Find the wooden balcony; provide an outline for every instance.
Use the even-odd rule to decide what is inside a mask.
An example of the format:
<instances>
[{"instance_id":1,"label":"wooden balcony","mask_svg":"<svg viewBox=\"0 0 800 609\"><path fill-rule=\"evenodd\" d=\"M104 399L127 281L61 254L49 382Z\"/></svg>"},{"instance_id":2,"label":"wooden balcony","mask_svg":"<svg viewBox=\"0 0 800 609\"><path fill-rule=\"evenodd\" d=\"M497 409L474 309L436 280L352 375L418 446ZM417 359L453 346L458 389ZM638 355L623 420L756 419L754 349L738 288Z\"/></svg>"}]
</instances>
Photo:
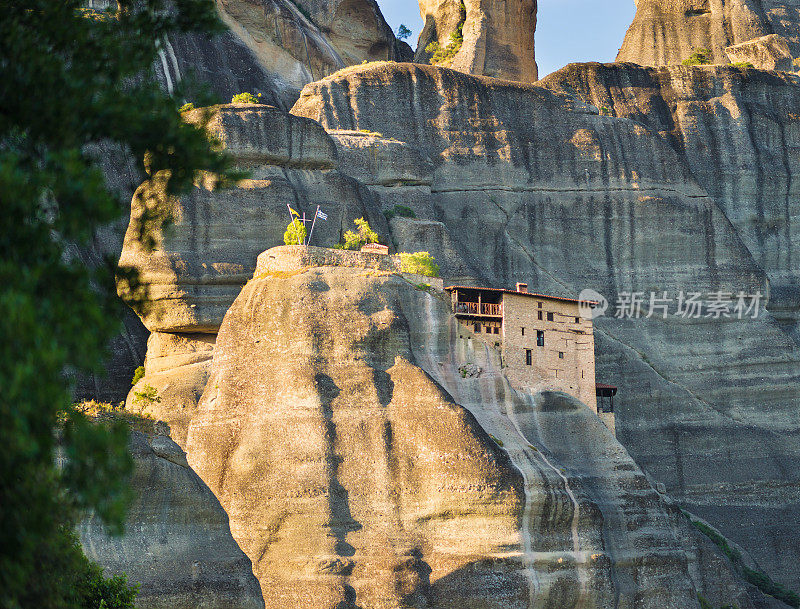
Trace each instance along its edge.
<instances>
[{"instance_id":1,"label":"wooden balcony","mask_svg":"<svg viewBox=\"0 0 800 609\"><path fill-rule=\"evenodd\" d=\"M459 301L455 303L455 308L454 313L457 315L470 315L486 317L503 317L502 304L483 303L464 301Z\"/></svg>"}]
</instances>

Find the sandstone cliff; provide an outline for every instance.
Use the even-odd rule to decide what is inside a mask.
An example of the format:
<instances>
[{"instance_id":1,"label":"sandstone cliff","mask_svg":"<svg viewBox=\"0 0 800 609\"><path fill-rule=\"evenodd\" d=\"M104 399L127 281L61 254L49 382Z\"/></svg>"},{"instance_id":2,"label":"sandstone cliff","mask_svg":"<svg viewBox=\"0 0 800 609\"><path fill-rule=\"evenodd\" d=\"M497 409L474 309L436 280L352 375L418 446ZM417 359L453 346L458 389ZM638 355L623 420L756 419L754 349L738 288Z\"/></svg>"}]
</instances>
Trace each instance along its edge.
<instances>
[{"instance_id":1,"label":"sandstone cliff","mask_svg":"<svg viewBox=\"0 0 800 609\"><path fill-rule=\"evenodd\" d=\"M583 405L556 394L542 394L535 400L515 393L501 375L497 356L452 321L446 297L425 291L381 268L298 266L278 248L261 256L256 273L226 315L217 342L211 376L188 434L188 460L219 498L230 516L232 533L252 561L268 607L554 607L587 606L696 607L695 586L669 510L596 416ZM465 361L480 362L483 375L463 380L456 370ZM750 606L745 594L734 585L724 590L725 598Z\"/></svg>"},{"instance_id":2,"label":"sandstone cliff","mask_svg":"<svg viewBox=\"0 0 800 609\"><path fill-rule=\"evenodd\" d=\"M617 58L621 62L632 62L647 66L679 64L699 48L711 50L714 63L727 63L731 61L758 61L758 55L748 55L747 59L732 59L725 48L775 34L787 41L792 56L800 57L800 8L792 0L735 0L726 2L721 0L638 0L635 18L626 35Z\"/></svg>"},{"instance_id":3,"label":"sandstone cliff","mask_svg":"<svg viewBox=\"0 0 800 609\"><path fill-rule=\"evenodd\" d=\"M132 483L136 498L129 512L124 536L115 539L106 536L101 522L94 516L81 522L78 531L86 554L105 568L107 574L125 573L130 583L138 582L142 585L135 604L139 609L196 609L214 607L233 609L260 609L264 607L257 581L253 577L250 561L241 551L231 536L227 516L216 497L188 466L185 453L170 439L162 435L147 437L139 432L132 432L131 449L136 467Z\"/></svg>"},{"instance_id":4,"label":"sandstone cliff","mask_svg":"<svg viewBox=\"0 0 800 609\"><path fill-rule=\"evenodd\" d=\"M509 2L493 0L420 0L420 10L425 26L420 35L415 60L419 62L428 62L432 54L425 49L434 41L442 48L461 45L459 50L448 62L448 66L468 73L525 82L532 82L538 79L538 70L535 58L534 40L537 20L537 0L514 0Z\"/></svg>"},{"instance_id":5,"label":"sandstone cliff","mask_svg":"<svg viewBox=\"0 0 800 609\"><path fill-rule=\"evenodd\" d=\"M708 196L715 182L723 188L726 170L712 180L713 162L698 152L698 176L671 141L645 122L600 115L597 107L545 89L471 77L442 69L383 65L334 76L308 86L292 112L318 120L328 129L376 130L425 152L435 165L431 178L431 210L457 249L483 283L504 287L523 280L538 291L574 296L586 286L598 290L613 303L623 294L637 291L678 296L680 291L768 293L766 272L725 213L725 199ZM798 345L770 313L749 320L674 317L666 319L603 318L597 322L598 379L619 384L617 433L639 464L691 511L697 512L747 549L775 578L797 587L795 532L800 512L797 496L800 480L791 464L800 456L795 415L800 375ZM685 74L706 84L710 103L687 102L693 125L713 124L719 114L720 140L734 128L767 133L774 127L745 129L733 113L723 114L718 99L724 85L700 69ZM773 97L788 108L795 96L792 80L765 74L752 82L774 83ZM765 197L751 205L768 205L774 170L781 175L779 162L763 168ZM782 154L784 140L773 140L754 147L758 154ZM663 99L654 95L644 107L670 117ZM791 240L777 234L764 256L775 256L778 241L789 246ZM764 213L789 218L797 214L790 210ZM464 279L445 266L443 273L457 281ZM697 147L709 145L708 137L697 137ZM724 165L738 167L735 154ZM733 220L740 209L730 208Z\"/></svg>"}]
</instances>

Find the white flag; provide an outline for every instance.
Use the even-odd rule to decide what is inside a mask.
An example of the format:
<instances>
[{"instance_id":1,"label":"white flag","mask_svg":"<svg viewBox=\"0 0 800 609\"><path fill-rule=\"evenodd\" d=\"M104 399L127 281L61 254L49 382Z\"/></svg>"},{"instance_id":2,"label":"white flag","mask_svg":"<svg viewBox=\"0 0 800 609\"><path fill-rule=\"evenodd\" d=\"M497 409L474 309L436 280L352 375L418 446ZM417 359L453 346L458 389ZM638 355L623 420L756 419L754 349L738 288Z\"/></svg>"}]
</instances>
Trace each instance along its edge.
<instances>
[{"instance_id":1,"label":"white flag","mask_svg":"<svg viewBox=\"0 0 800 609\"><path fill-rule=\"evenodd\" d=\"M328 216L320 210L318 208L317 213L317 217L318 217L323 220L327 220Z\"/></svg>"}]
</instances>

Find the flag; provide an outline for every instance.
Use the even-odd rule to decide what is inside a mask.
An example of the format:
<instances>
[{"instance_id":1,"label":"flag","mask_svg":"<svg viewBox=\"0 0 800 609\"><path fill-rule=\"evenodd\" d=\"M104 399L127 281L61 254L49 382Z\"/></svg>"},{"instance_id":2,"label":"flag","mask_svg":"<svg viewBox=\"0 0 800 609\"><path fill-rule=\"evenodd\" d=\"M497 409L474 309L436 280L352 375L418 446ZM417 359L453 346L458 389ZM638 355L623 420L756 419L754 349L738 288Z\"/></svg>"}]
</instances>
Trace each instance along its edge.
<instances>
[{"instance_id":1,"label":"flag","mask_svg":"<svg viewBox=\"0 0 800 609\"><path fill-rule=\"evenodd\" d=\"M323 220L327 220L328 216L319 209L317 211L317 217Z\"/></svg>"},{"instance_id":2,"label":"flag","mask_svg":"<svg viewBox=\"0 0 800 609\"><path fill-rule=\"evenodd\" d=\"M299 213L289 206L287 204L287 206L289 209L291 214L295 215L299 217Z\"/></svg>"}]
</instances>

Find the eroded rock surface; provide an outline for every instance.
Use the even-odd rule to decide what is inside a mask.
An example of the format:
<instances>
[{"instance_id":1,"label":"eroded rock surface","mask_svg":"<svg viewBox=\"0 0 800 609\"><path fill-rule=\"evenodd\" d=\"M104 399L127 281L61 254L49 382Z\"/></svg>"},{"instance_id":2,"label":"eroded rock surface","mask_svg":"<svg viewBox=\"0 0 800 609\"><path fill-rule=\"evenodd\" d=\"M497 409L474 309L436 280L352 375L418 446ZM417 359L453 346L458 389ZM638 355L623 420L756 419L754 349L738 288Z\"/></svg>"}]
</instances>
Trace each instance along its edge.
<instances>
[{"instance_id":1,"label":"eroded rock surface","mask_svg":"<svg viewBox=\"0 0 800 609\"><path fill-rule=\"evenodd\" d=\"M796 411L800 374L799 346L771 314L762 312L757 319L685 318L676 316L679 292L768 294L766 274L731 221L741 209L725 209L712 185L724 191L726 174L733 178L740 156L722 154L739 135L770 138L753 147L765 169L753 170L761 189L752 203L768 207L772 192L781 193L782 160L795 127L753 102L754 130L746 130L747 110L725 109L737 99L725 93L725 81L741 78L733 68L703 68L681 74L680 86L702 85L698 101L686 101L687 125L718 125L720 141L715 149L713 133L698 131L696 138L698 172L654 124L598 114L603 108L560 94L551 96L541 87L499 83L431 67L398 65L370 67L308 85L292 112L316 119L329 129L375 130L425 151L436 166L430 188L434 219L442 223L465 260L471 260L481 283L504 288L521 280L539 292L575 297L584 287L594 288L614 303L628 292L667 294L673 299L669 318L639 316L604 317L596 322L598 380L621 386L617 399L617 433L638 463L674 497L748 550L775 579L798 588L796 529L800 513L800 478L794 464L800 456ZM792 76L758 73L751 86L764 88L760 98L790 114L796 95ZM667 118L672 131L675 121L663 97L654 94L633 117L643 120L651 111ZM790 240L764 250L764 257L783 258ZM649 90L636 79L625 89L625 96ZM718 165L707 156L719 153L726 160ZM775 197L783 209L787 200Z\"/></svg>"},{"instance_id":2,"label":"eroded rock surface","mask_svg":"<svg viewBox=\"0 0 800 609\"><path fill-rule=\"evenodd\" d=\"M797 248L800 238L799 191L800 160L795 153L800 145L800 79L793 75L727 68L662 67L656 70L610 64L573 64L547 77L541 84L555 90L572 94L612 115L634 119L650 127L674 147L691 173L721 208L756 261L768 274L770 281L769 309L796 337L800 311L800 278Z\"/></svg>"},{"instance_id":3,"label":"eroded rock surface","mask_svg":"<svg viewBox=\"0 0 800 609\"><path fill-rule=\"evenodd\" d=\"M438 42L442 48L451 44L451 35L459 30L463 36L462 46L448 66L472 74L533 83L538 77L538 69L535 59L534 39L537 21L537 0L420 0L420 11L425 24L419 38L416 61L429 61L431 54L425 50L431 42Z\"/></svg>"},{"instance_id":4,"label":"eroded rock surface","mask_svg":"<svg viewBox=\"0 0 800 609\"><path fill-rule=\"evenodd\" d=\"M657 66L679 64L699 48L711 51L713 63L729 63L729 58L725 48L775 34L787 40L791 56L800 57L800 7L792 0L638 0L635 18L626 35L616 61L636 63L647 66ZM752 62L758 67L769 67Z\"/></svg>"},{"instance_id":5,"label":"eroded rock surface","mask_svg":"<svg viewBox=\"0 0 800 609\"><path fill-rule=\"evenodd\" d=\"M284 231L289 222L288 204L312 218L318 202L323 206L329 220L316 223L314 240L332 245L338 242L343 231L352 227L354 218L367 217L373 226L386 233L385 219L371 206L369 193L360 183L337 171L336 146L321 127L312 121L289 115L269 106L244 104L219 106L210 127L240 166L251 171L250 177L232 189L217 192L200 185L191 193L173 202L174 223L156 236L155 251L144 251L136 221L159 192L151 192L145 184L137 193L132 204L132 219L120 260L120 266L136 268L149 291L147 304L137 310L150 331L186 333L216 333L226 311L254 270L257 255L269 246L282 243Z\"/></svg>"},{"instance_id":6,"label":"eroded rock surface","mask_svg":"<svg viewBox=\"0 0 800 609\"><path fill-rule=\"evenodd\" d=\"M775 34L765 36L725 48L725 52L732 64L749 64L754 67L765 70L775 70L788 71L793 70L793 60L790 48L785 38Z\"/></svg>"},{"instance_id":7,"label":"eroded rock surface","mask_svg":"<svg viewBox=\"0 0 800 609\"><path fill-rule=\"evenodd\" d=\"M131 436L131 449L136 465L132 486L135 492L135 499L128 513L125 536L109 539L97 517L91 517L80 523L78 530L85 554L105 567L107 575L125 572L129 582L142 584L135 605L143 609L190 609L213 608L238 609L263 609L264 605L258 584L253 575L250 561L231 536L227 516L216 497L187 465L184 451L167 437L157 435L148 439L143 433L133 432Z\"/></svg>"},{"instance_id":8,"label":"eroded rock surface","mask_svg":"<svg viewBox=\"0 0 800 609\"><path fill-rule=\"evenodd\" d=\"M520 475L469 413L454 403L424 372L410 362L407 327L397 300L419 292L404 280L381 271L323 267L292 273L264 274L247 283L226 317L218 337L211 377L188 436L188 460L218 496L230 516L234 536L252 560L268 607L430 607L471 607L478 597L483 607L520 606L529 593L518 561L500 557L518 554L518 522L524 501ZM487 598L489 589L498 591L498 598ZM448 586L439 581L450 574Z\"/></svg>"}]
</instances>

